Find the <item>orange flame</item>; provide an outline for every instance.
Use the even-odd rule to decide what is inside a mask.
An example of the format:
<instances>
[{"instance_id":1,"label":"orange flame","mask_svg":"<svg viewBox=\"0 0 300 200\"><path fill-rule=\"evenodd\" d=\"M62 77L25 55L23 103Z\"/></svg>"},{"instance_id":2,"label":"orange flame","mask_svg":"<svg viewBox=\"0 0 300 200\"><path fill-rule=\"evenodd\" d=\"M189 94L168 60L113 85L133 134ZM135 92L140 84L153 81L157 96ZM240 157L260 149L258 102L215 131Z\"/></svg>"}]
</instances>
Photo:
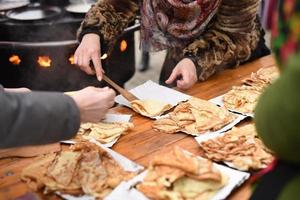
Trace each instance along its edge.
<instances>
[{"instance_id":1,"label":"orange flame","mask_svg":"<svg viewBox=\"0 0 300 200\"><path fill-rule=\"evenodd\" d=\"M123 52L127 49L127 42L124 40L122 40L120 44L120 51Z\"/></svg>"},{"instance_id":2,"label":"orange flame","mask_svg":"<svg viewBox=\"0 0 300 200\"><path fill-rule=\"evenodd\" d=\"M101 60L105 60L108 56L105 52L101 57Z\"/></svg>"},{"instance_id":3,"label":"orange flame","mask_svg":"<svg viewBox=\"0 0 300 200\"><path fill-rule=\"evenodd\" d=\"M21 60L19 56L17 55L13 55L9 58L9 62L13 64L14 65L19 65L21 62Z\"/></svg>"},{"instance_id":4,"label":"orange flame","mask_svg":"<svg viewBox=\"0 0 300 200\"><path fill-rule=\"evenodd\" d=\"M39 56L37 61L40 66L42 67L46 67L46 68L51 66L51 62L52 62L49 56Z\"/></svg>"},{"instance_id":5,"label":"orange flame","mask_svg":"<svg viewBox=\"0 0 300 200\"><path fill-rule=\"evenodd\" d=\"M71 65L74 65L74 55L72 55L69 57L69 61Z\"/></svg>"}]
</instances>

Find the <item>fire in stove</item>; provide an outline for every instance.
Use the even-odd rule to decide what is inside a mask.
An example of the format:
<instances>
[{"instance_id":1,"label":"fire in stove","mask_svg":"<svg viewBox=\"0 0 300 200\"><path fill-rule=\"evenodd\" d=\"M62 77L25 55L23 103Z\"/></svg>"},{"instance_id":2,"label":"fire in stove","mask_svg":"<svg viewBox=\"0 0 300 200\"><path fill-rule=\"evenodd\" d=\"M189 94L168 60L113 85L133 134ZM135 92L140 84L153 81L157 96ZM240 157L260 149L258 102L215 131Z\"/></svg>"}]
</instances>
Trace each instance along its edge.
<instances>
[{"instance_id":1,"label":"fire in stove","mask_svg":"<svg viewBox=\"0 0 300 200\"><path fill-rule=\"evenodd\" d=\"M71 65L74 65L74 55L72 55L69 57L69 61Z\"/></svg>"},{"instance_id":2,"label":"fire in stove","mask_svg":"<svg viewBox=\"0 0 300 200\"><path fill-rule=\"evenodd\" d=\"M45 67L46 68L51 67L51 62L52 62L49 56L39 56L37 61L38 63L41 67Z\"/></svg>"},{"instance_id":3,"label":"fire in stove","mask_svg":"<svg viewBox=\"0 0 300 200\"><path fill-rule=\"evenodd\" d=\"M13 65L20 65L21 61L20 57L17 55L13 55L9 57L9 62Z\"/></svg>"},{"instance_id":4,"label":"fire in stove","mask_svg":"<svg viewBox=\"0 0 300 200\"><path fill-rule=\"evenodd\" d=\"M126 40L122 40L120 43L120 51L122 52L126 51L127 47L127 43Z\"/></svg>"}]
</instances>

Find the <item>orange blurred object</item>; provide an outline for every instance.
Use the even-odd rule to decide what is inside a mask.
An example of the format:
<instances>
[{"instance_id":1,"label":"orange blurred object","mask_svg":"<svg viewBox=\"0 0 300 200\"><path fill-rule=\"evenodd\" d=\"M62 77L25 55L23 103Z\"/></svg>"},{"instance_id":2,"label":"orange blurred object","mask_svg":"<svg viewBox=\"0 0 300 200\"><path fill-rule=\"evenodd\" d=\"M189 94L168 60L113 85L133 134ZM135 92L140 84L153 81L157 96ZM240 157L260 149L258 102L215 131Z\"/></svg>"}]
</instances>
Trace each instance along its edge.
<instances>
[{"instance_id":1,"label":"orange blurred object","mask_svg":"<svg viewBox=\"0 0 300 200\"><path fill-rule=\"evenodd\" d=\"M127 42L124 40L122 40L120 44L120 51L123 52L127 49Z\"/></svg>"},{"instance_id":2,"label":"orange blurred object","mask_svg":"<svg viewBox=\"0 0 300 200\"><path fill-rule=\"evenodd\" d=\"M69 59L70 64L73 65L74 65L74 55L71 55Z\"/></svg>"},{"instance_id":3,"label":"orange blurred object","mask_svg":"<svg viewBox=\"0 0 300 200\"><path fill-rule=\"evenodd\" d=\"M46 67L46 68L51 66L51 62L52 62L49 56L39 56L37 61L40 66L42 67Z\"/></svg>"},{"instance_id":4,"label":"orange blurred object","mask_svg":"<svg viewBox=\"0 0 300 200\"><path fill-rule=\"evenodd\" d=\"M19 65L21 62L21 60L19 56L17 55L13 55L9 58L9 62L10 62L14 65Z\"/></svg>"}]
</instances>

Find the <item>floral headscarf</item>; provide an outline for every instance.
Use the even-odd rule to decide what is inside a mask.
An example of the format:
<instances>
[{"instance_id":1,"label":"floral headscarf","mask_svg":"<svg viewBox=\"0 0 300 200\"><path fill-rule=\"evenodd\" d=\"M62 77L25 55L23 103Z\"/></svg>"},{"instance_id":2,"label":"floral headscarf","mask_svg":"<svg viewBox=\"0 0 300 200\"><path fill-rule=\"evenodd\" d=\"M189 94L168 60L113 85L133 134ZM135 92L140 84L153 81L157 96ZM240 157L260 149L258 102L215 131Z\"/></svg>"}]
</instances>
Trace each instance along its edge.
<instances>
[{"instance_id":1,"label":"floral headscarf","mask_svg":"<svg viewBox=\"0 0 300 200\"><path fill-rule=\"evenodd\" d=\"M144 0L141 11L142 21L141 33L142 47L145 51L157 51L172 47L181 47L189 43L203 32L209 22L215 14L220 4L221 0Z\"/></svg>"},{"instance_id":2,"label":"floral headscarf","mask_svg":"<svg viewBox=\"0 0 300 200\"><path fill-rule=\"evenodd\" d=\"M279 64L286 64L290 57L300 51L300 0L289 0L281 1L277 0L279 4L278 3L279 8L279 12L273 12L272 27L272 42L273 50L276 55Z\"/></svg>"}]
</instances>

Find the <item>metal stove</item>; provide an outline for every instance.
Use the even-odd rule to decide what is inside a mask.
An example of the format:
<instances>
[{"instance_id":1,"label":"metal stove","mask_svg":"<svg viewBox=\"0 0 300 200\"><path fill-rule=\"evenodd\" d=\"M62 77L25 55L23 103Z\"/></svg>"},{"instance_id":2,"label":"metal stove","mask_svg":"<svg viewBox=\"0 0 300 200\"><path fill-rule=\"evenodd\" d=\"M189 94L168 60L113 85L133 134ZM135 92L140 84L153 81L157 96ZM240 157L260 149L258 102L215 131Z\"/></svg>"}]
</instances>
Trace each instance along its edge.
<instances>
[{"instance_id":1,"label":"metal stove","mask_svg":"<svg viewBox=\"0 0 300 200\"><path fill-rule=\"evenodd\" d=\"M60 7L61 13L54 17L47 19L22 21L9 19L3 15L0 20L0 83L6 87L27 87L34 90L67 91L77 90L87 86L103 86L104 84L97 81L96 77L87 75L83 72L73 65L73 55L78 45L76 38L76 32L85 15L72 14L65 11L63 6ZM134 31L139 30L139 24L134 24L125 30L118 40L110 56L103 61L103 66L108 76L122 86L128 79L132 77L135 71Z\"/></svg>"}]
</instances>

